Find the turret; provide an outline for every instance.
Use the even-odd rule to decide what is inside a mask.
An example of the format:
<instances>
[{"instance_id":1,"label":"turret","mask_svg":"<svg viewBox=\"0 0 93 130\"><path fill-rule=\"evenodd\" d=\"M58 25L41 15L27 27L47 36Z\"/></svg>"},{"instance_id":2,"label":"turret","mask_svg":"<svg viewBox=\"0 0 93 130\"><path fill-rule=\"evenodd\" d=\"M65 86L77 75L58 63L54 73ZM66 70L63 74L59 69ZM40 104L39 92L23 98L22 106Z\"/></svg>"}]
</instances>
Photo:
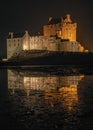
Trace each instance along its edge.
<instances>
[{"instance_id":1,"label":"turret","mask_svg":"<svg viewBox=\"0 0 93 130\"><path fill-rule=\"evenodd\" d=\"M63 20L62 29L62 33L61 38L64 39L69 39L71 41L76 41L76 32L77 24L73 22L72 21L70 15L71 14L67 14L65 19Z\"/></svg>"}]
</instances>

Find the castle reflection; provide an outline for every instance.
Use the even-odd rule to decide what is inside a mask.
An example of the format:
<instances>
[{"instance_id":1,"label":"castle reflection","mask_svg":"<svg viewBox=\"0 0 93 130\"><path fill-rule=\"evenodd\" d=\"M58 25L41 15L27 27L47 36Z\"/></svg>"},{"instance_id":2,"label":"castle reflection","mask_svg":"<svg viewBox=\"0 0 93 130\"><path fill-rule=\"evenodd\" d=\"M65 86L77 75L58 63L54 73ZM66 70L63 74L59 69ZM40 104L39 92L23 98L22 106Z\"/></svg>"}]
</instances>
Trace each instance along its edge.
<instances>
[{"instance_id":1,"label":"castle reflection","mask_svg":"<svg viewBox=\"0 0 93 130\"><path fill-rule=\"evenodd\" d=\"M65 76L59 75L53 75L41 73L35 72L27 72L11 70L8 70L8 89L11 95L24 96L21 98L25 100L25 105L28 105L34 108L34 106L42 104L40 101L48 107L52 109L58 108L64 108L69 110L69 111L73 109L74 106L78 104L78 92L77 87L79 83L79 81L83 79L84 75ZM41 99L42 97L42 101ZM59 109L55 109L57 110Z\"/></svg>"}]
</instances>

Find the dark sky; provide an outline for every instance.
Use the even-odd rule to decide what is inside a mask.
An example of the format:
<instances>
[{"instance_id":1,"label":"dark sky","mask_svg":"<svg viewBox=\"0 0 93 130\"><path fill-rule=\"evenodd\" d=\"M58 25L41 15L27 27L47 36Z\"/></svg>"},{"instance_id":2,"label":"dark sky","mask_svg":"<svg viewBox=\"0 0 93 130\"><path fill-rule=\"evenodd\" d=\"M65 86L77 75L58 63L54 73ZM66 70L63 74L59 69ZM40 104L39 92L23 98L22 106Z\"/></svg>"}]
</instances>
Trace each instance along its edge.
<instances>
[{"instance_id":1,"label":"dark sky","mask_svg":"<svg viewBox=\"0 0 93 130\"><path fill-rule=\"evenodd\" d=\"M34 32L35 33L41 30L43 25L47 23L48 19L50 16L55 17L65 17L67 13L70 13L73 21L77 22L77 41L80 41L82 45L83 45L90 50L93 51L93 9L93 5L91 0L25 0L27 1L21 0L0 0L0 54L4 53L5 42L2 42L2 39L7 37L8 33L9 32L13 31L14 32L22 32L26 30L28 30L32 36Z\"/></svg>"}]
</instances>

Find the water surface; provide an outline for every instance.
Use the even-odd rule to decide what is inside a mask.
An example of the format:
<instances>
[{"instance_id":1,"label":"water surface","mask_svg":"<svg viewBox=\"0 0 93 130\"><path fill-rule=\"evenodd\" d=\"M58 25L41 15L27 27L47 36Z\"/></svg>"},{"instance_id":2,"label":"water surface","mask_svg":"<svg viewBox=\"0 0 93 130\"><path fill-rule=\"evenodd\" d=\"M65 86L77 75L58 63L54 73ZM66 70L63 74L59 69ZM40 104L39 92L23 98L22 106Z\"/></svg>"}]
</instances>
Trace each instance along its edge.
<instances>
[{"instance_id":1,"label":"water surface","mask_svg":"<svg viewBox=\"0 0 93 130\"><path fill-rule=\"evenodd\" d=\"M43 72L45 71L33 71L29 69L20 69L17 68L13 69L0 69L0 78L1 76L0 84L0 129L3 130L19 130L17 129L24 130L72 130L78 130L82 129L86 130L89 129L93 129L93 123L92 125L93 117L93 75L82 71L78 71L77 69L72 72L73 68L71 71L65 68L62 70L57 72L57 70L55 71Z\"/></svg>"}]
</instances>

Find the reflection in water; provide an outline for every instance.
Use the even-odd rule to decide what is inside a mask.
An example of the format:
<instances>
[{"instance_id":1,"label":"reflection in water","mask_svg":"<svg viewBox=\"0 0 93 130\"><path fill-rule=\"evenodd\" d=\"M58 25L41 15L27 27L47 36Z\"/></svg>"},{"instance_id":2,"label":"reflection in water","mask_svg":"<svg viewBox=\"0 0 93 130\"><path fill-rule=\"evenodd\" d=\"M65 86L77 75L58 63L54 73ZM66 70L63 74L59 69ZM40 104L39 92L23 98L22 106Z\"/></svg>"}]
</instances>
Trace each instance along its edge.
<instances>
[{"instance_id":1,"label":"reflection in water","mask_svg":"<svg viewBox=\"0 0 93 130\"><path fill-rule=\"evenodd\" d=\"M31 69L27 68L15 68L11 70L3 69L0 70L0 78L1 76L0 85L0 129L5 130L22 130L39 130L37 129L44 130L74 130L89 129L89 130L93 129L93 73L90 73L91 69L86 68L86 72L84 68L79 68L74 70L73 68L69 69L64 68L57 68L57 71L52 69L47 72L48 68L44 71L45 68L37 68L37 72L33 66Z\"/></svg>"},{"instance_id":2,"label":"reflection in water","mask_svg":"<svg viewBox=\"0 0 93 130\"><path fill-rule=\"evenodd\" d=\"M38 105L45 104L45 107L50 107L48 108L53 109L56 111L62 108L64 108L68 110L69 111L73 110L74 106L76 106L78 103L78 97L77 86L80 80L82 80L83 77L84 79L84 75L68 76L56 75L42 74L31 72L27 73L25 72L12 70L8 70L8 88L11 95L19 95L19 94L23 96L24 97L25 95L25 98L22 98L27 106L31 107L31 109ZM42 98L42 100L38 100L40 99L41 96ZM41 107L40 105L39 107Z\"/></svg>"}]
</instances>

